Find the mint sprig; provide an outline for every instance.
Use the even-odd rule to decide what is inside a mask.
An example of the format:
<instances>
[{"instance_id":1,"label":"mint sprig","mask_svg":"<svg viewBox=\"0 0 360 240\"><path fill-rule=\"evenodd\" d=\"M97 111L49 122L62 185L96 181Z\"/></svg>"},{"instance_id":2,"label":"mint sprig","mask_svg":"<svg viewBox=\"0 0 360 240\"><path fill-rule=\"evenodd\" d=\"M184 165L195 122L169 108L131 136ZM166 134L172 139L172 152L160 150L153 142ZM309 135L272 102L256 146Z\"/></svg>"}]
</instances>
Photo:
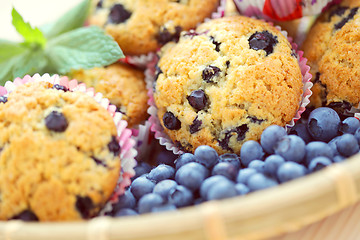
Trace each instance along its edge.
<instances>
[{"instance_id":1,"label":"mint sprig","mask_svg":"<svg viewBox=\"0 0 360 240\"><path fill-rule=\"evenodd\" d=\"M73 69L87 69L111 64L124 56L118 44L100 28L94 26L90 27L82 27L89 11L90 5L90 0L85 0L61 17L55 22L39 28L33 27L24 21L20 14L14 8L12 11L12 23L17 31L23 36L24 40L22 43L18 43L0 39L0 84L3 85L6 81L15 79L17 77L22 77L27 74L31 75L35 73L52 73L65 74L69 72Z\"/></svg>"}]
</instances>

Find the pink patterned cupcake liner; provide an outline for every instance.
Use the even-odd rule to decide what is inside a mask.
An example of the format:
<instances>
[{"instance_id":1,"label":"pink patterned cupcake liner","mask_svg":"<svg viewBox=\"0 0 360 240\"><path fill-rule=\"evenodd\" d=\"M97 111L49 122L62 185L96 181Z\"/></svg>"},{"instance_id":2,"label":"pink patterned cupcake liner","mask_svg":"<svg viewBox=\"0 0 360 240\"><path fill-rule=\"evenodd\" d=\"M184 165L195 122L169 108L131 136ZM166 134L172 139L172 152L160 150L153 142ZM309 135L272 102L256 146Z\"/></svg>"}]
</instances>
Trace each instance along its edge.
<instances>
[{"instance_id":1,"label":"pink patterned cupcake liner","mask_svg":"<svg viewBox=\"0 0 360 240\"><path fill-rule=\"evenodd\" d=\"M155 67L157 62L157 58L154 58L153 61L148 64L148 68L145 72L145 79L147 86L149 99L148 102L149 105L148 112L151 115L148 121L152 124L151 127L151 131L154 132L155 139L159 140L160 145L165 146L167 150L171 151L175 154L180 154L185 153L177 147L172 141L169 136L165 133L163 128L157 115L157 108L154 100L153 93L153 85L155 77ZM310 67L306 64L307 60L303 55L303 51L298 50L297 44L293 42L291 37L288 36L287 32L283 30L278 26L275 27L289 40L295 53L296 53L298 62L301 70L303 86L303 92L298 111L296 113L294 117L285 127L287 131L294 126L297 121L301 118L301 114L306 110L306 106L310 103L309 99L312 94L311 87L314 85L311 81L312 76L309 71L310 71Z\"/></svg>"},{"instance_id":2,"label":"pink patterned cupcake liner","mask_svg":"<svg viewBox=\"0 0 360 240\"><path fill-rule=\"evenodd\" d=\"M121 170L117 185L109 201L109 204L115 202L119 195L123 194L125 190L131 183L131 177L135 175L134 167L136 166L135 156L137 155L137 151L135 150L136 142L132 137L132 131L127 128L127 122L122 119L122 114L116 111L116 106L110 104L109 100L103 97L101 93L95 93L94 88L87 88L84 83L78 83L76 79L70 80L66 77L60 77L56 75L51 76L47 74L42 75L36 74L32 77L27 75L23 78L16 78L13 82L9 81L5 83L4 87L0 85L0 96L5 96L15 90L17 86L32 82L48 82L52 84L58 84L66 87L72 91L82 92L94 98L101 106L107 110L112 117L117 128L117 139L121 148L120 156L121 162Z\"/></svg>"},{"instance_id":3,"label":"pink patterned cupcake liner","mask_svg":"<svg viewBox=\"0 0 360 240\"><path fill-rule=\"evenodd\" d=\"M254 16L269 19L283 21L291 20L300 18L304 16L312 16L318 14L322 12L326 9L333 4L337 4L341 2L341 0L234 0L236 7L241 14L249 17Z\"/></svg>"}]
</instances>

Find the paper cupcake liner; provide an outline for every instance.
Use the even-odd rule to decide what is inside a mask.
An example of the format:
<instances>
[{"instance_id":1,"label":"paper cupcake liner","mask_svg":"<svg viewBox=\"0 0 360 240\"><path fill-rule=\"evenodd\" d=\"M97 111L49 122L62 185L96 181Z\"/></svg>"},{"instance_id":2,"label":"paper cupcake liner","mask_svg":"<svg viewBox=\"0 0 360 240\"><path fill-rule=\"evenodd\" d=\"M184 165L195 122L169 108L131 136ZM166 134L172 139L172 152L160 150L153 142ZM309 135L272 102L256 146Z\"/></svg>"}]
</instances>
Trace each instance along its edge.
<instances>
[{"instance_id":1,"label":"paper cupcake liner","mask_svg":"<svg viewBox=\"0 0 360 240\"><path fill-rule=\"evenodd\" d=\"M156 54L153 52L149 52L151 53L134 56L126 56L124 59L120 59L120 61L124 62L139 68L144 69L148 69L147 65L152 62L156 58ZM225 16L226 4L226 0L219 0L219 5L216 11L211 14L210 18L205 18L204 22L208 21L212 19L220 18Z\"/></svg>"},{"instance_id":2,"label":"paper cupcake liner","mask_svg":"<svg viewBox=\"0 0 360 240\"><path fill-rule=\"evenodd\" d=\"M155 76L155 71L156 59L154 59L153 62L149 63L146 71L145 72L145 79L147 84L149 100L148 101L149 107L147 112L151 115L148 121L152 124L151 131L154 132L155 139L158 139L160 144L161 145L165 146L167 150L171 151L175 154L180 154L185 153L177 147L172 141L169 136L165 133L163 128L157 115L157 108L154 100L153 93L153 84ZM307 64L307 59L303 56L303 52L298 50L297 45L293 43L292 38L288 36L287 32L282 30L277 25L276 27L288 40L297 56L297 59L301 70L303 86L303 92L301 100L299 106L299 108L294 117L290 122L286 124L285 128L288 130L295 125L296 122L301 118L301 114L305 111L306 107L310 102L309 99L312 93L310 89L314 85L311 81L312 76L310 73L310 68ZM273 25L272 23L269 24Z\"/></svg>"},{"instance_id":3,"label":"paper cupcake liner","mask_svg":"<svg viewBox=\"0 0 360 240\"><path fill-rule=\"evenodd\" d=\"M254 16L262 18L283 21L291 20L300 18L304 16L312 16L320 13L330 6L330 5L340 3L342 0L234 0L236 7L241 14L249 17Z\"/></svg>"},{"instance_id":4,"label":"paper cupcake liner","mask_svg":"<svg viewBox=\"0 0 360 240\"><path fill-rule=\"evenodd\" d=\"M47 74L42 75L36 74L32 77L27 75L23 78L16 78L13 82L9 81L5 83L4 87L0 85L0 95L5 96L15 90L17 86L32 82L48 82L52 84L58 84L66 87L72 91L77 91L85 93L96 100L102 107L106 109L113 118L115 124L117 129L117 139L121 148L120 156L121 162L121 170L117 185L108 203L112 203L115 202L119 195L124 194L125 188L129 186L131 182L130 178L135 175L134 167L136 166L135 156L137 155L137 151L135 149L136 143L132 136L132 131L127 128L127 122L122 119L122 114L116 111L116 106L110 104L109 100L103 97L101 93L95 93L94 88L87 88L83 82L79 84L77 80L70 80L66 77L60 77L56 75L51 76Z\"/></svg>"}]
</instances>

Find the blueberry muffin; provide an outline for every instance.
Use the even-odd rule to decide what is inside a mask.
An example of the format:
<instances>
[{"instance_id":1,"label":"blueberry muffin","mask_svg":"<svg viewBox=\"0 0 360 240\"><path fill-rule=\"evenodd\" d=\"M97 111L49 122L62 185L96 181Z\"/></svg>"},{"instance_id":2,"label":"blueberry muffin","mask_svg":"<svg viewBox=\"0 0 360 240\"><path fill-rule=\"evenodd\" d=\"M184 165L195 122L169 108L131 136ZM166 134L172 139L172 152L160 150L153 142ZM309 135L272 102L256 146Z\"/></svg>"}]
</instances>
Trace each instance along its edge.
<instances>
[{"instance_id":1,"label":"blueberry muffin","mask_svg":"<svg viewBox=\"0 0 360 240\"><path fill-rule=\"evenodd\" d=\"M214 148L220 153L230 152L239 153L242 143L247 140L259 140L262 131L268 126L274 124L283 126L292 120L298 110L301 99L303 85L301 72L296 55L286 37L274 27L262 21L239 16L235 16L210 21L201 25L194 31L182 33L178 44L170 43L163 47L157 67L154 96L160 121L165 131L180 149L192 152L200 145L209 145Z\"/></svg>"},{"instance_id":2,"label":"blueberry muffin","mask_svg":"<svg viewBox=\"0 0 360 240\"><path fill-rule=\"evenodd\" d=\"M360 1L356 0L347 0L338 5L331 8L320 16L310 31L306 40L303 45L304 55L308 60L313 78L314 87L312 88L313 94L310 99L311 103L314 107L327 106L333 108L342 114L347 112L352 106L357 107L360 100L360 83L359 79L360 75L360 36L359 32L360 28Z\"/></svg>"},{"instance_id":3,"label":"blueberry muffin","mask_svg":"<svg viewBox=\"0 0 360 240\"><path fill-rule=\"evenodd\" d=\"M96 68L88 70L81 70L73 71L71 75L74 78L84 83L89 87L94 87L95 91L102 93L105 97L109 99L111 103L117 106L118 110L124 114L123 119L128 121L129 127L133 127L141 123L147 119L147 107L148 109L147 101L148 99L145 81L144 80L144 75L142 71L121 63L117 63L106 67Z\"/></svg>"},{"instance_id":4,"label":"blueberry muffin","mask_svg":"<svg viewBox=\"0 0 360 240\"><path fill-rule=\"evenodd\" d=\"M0 110L0 220L7 220L13 219L51 221L77 220L90 218L97 215L100 210L108 200L116 185L120 171L120 147L116 139L117 130L111 115L91 97L81 92L71 92L65 87L43 82L29 83L18 87L6 97L1 97Z\"/></svg>"},{"instance_id":5,"label":"blueberry muffin","mask_svg":"<svg viewBox=\"0 0 360 240\"><path fill-rule=\"evenodd\" d=\"M104 28L107 33L114 37L115 41L117 41L124 53L128 55L136 55L145 54L156 50L162 45L170 41L177 40L181 30L188 30L195 27L207 17L211 17L211 13L215 11L219 3L219 0L125 0L101 0L98 1L93 14L89 19L89 23L93 25L97 25Z\"/></svg>"}]
</instances>

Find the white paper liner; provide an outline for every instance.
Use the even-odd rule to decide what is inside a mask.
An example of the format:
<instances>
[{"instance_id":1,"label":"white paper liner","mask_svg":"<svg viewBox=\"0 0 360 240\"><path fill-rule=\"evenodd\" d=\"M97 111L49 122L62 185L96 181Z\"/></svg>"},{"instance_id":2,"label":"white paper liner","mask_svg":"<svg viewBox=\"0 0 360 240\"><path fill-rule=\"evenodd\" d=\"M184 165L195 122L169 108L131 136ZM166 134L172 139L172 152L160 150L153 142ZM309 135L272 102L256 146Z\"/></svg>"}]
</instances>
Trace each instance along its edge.
<instances>
[{"instance_id":1,"label":"white paper liner","mask_svg":"<svg viewBox=\"0 0 360 240\"><path fill-rule=\"evenodd\" d=\"M177 147L172 141L169 136L165 133L163 128L157 115L157 108L154 100L153 93L153 84L155 76L155 66L157 62L156 58L146 66L149 66L145 72L145 80L147 85L149 98L148 103L150 107L149 107L147 112L150 114L149 122L152 124L151 131L155 133L155 139L158 139L160 144L161 145L165 146L167 150L171 151L175 154L180 154L185 153ZM306 65L307 59L303 57L303 52L298 50L297 45L293 43L292 38L288 36L287 32L283 30L278 26L275 27L289 40L294 51L297 55L297 59L301 70L303 86L303 92L302 97L299 108L294 117L290 122L286 124L285 128L288 132L288 130L295 125L296 121L301 118L301 114L305 111L306 107L310 102L309 98L312 94L311 87L314 85L311 81L312 76L309 71L310 71L310 67ZM272 25L272 23L268 23Z\"/></svg>"},{"instance_id":2,"label":"white paper liner","mask_svg":"<svg viewBox=\"0 0 360 240\"><path fill-rule=\"evenodd\" d=\"M31 82L48 82L52 84L58 84L66 87L70 90L75 92L76 91L85 93L96 100L102 107L106 109L113 118L115 124L117 129L117 139L121 148L120 156L121 162L121 169L117 185L105 209L117 200L118 196L124 193L125 188L129 186L131 182L130 178L135 175L134 167L136 166L135 156L138 154L135 148L136 142L132 137L132 131L127 128L127 122L122 119L122 114L116 111L116 106L110 104L109 100L103 97L101 93L95 93L94 88L87 88L83 82L79 84L77 80L70 80L66 77L60 77L56 75L51 76L47 74L42 75L36 74L32 77L27 75L23 78L16 78L13 82L9 81L5 83L4 87L0 86L0 96L6 96L13 91L20 85Z\"/></svg>"},{"instance_id":3,"label":"white paper liner","mask_svg":"<svg viewBox=\"0 0 360 240\"><path fill-rule=\"evenodd\" d=\"M312 16L320 13L330 6L330 5L340 3L342 0L233 0L238 10L241 14L249 17L254 16L262 18L275 20L281 21L297 19L306 16Z\"/></svg>"}]
</instances>

